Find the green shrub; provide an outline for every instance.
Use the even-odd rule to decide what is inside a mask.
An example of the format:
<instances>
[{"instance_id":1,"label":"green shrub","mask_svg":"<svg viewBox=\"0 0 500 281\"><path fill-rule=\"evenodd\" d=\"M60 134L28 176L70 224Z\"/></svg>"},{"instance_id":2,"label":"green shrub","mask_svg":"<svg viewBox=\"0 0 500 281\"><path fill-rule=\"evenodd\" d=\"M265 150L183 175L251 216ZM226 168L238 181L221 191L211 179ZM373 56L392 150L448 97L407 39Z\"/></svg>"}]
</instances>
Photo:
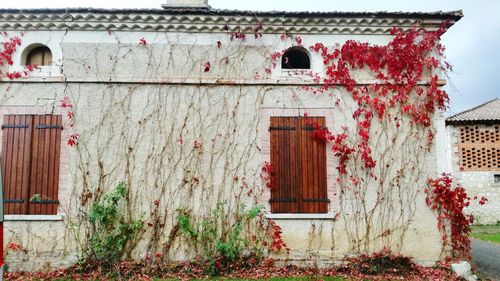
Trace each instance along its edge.
<instances>
[{"instance_id":1,"label":"green shrub","mask_svg":"<svg viewBox=\"0 0 500 281\"><path fill-rule=\"evenodd\" d=\"M201 253L204 259L208 264L208 271L212 274L217 272L213 261L219 261L224 264L229 264L237 260L241 257L243 250L256 250L249 248L249 241L244 237L243 230L244 224L249 222L256 218L261 212L261 206L257 206L245 211L243 205L239 206L233 215L234 221L230 227L227 227L228 219L228 215L224 213L224 204L218 204L216 208L206 217L197 223L193 222L193 218L189 212L183 209L178 209L176 219L179 225L180 232L198 249L201 249Z\"/></svg>"},{"instance_id":2,"label":"green shrub","mask_svg":"<svg viewBox=\"0 0 500 281\"><path fill-rule=\"evenodd\" d=\"M123 255L128 242L136 238L138 231L142 228L143 224L141 220L143 218L126 220L120 209L120 203L126 195L126 185L122 181L113 191L105 195L101 201L93 204L90 211L89 218L94 230L91 237L86 259L101 261L107 263L112 263L118 261Z\"/></svg>"}]
</instances>

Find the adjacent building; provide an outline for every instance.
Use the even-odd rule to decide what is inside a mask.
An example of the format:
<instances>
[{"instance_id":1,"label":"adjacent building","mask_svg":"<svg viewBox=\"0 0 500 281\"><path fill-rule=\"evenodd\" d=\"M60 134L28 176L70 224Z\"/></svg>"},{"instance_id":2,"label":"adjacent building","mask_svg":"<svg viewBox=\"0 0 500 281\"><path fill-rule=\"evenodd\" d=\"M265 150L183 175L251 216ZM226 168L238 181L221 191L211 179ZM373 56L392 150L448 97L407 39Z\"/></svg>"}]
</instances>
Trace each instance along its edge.
<instances>
[{"instance_id":1,"label":"adjacent building","mask_svg":"<svg viewBox=\"0 0 500 281\"><path fill-rule=\"evenodd\" d=\"M448 135L450 142L450 160L453 173L460 181L471 197L486 197L488 200L486 204L481 206L476 202L472 203L469 209L475 216L475 223L480 224L494 224L500 221L500 177L500 99L498 98L451 116L446 119L446 124Z\"/></svg>"}]
</instances>

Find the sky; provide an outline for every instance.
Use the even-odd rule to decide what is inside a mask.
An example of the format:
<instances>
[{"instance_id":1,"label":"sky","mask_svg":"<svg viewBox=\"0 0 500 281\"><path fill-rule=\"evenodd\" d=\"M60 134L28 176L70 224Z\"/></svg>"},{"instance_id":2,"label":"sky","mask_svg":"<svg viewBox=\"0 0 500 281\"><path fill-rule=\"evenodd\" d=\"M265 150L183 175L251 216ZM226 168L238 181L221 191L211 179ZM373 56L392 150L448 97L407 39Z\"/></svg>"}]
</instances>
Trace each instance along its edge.
<instances>
[{"instance_id":1,"label":"sky","mask_svg":"<svg viewBox=\"0 0 500 281\"><path fill-rule=\"evenodd\" d=\"M457 113L498 97L500 98L500 53L500 1L494 0L361 0L209 0L209 5L214 8L223 9L258 10L262 11L271 10L302 11L363 11L367 12L382 11L443 11L462 10L465 16L449 30L443 37L443 43L446 47L446 53L447 61L453 65L453 70L449 75L448 84L446 88L452 100L447 115ZM54 8L77 7L120 8L161 8L161 4L165 4L165 0L143 0L139 1L123 0L21 0L11 1L1 0L0 8Z\"/></svg>"}]
</instances>

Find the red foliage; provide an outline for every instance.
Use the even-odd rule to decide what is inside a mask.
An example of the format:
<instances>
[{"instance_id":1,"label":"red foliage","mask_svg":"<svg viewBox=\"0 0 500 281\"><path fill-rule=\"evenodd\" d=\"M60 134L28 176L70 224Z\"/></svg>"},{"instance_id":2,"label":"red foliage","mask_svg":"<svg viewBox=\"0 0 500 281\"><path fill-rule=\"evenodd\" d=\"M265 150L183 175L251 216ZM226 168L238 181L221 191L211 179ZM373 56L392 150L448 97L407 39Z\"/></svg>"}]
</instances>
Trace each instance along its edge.
<instances>
[{"instance_id":1,"label":"red foliage","mask_svg":"<svg viewBox=\"0 0 500 281\"><path fill-rule=\"evenodd\" d=\"M204 72L208 72L209 71L211 66L210 62L206 62L204 65Z\"/></svg>"},{"instance_id":2,"label":"red foliage","mask_svg":"<svg viewBox=\"0 0 500 281\"><path fill-rule=\"evenodd\" d=\"M478 203L481 205L487 204L485 203L489 200L485 197L481 197L480 201Z\"/></svg>"},{"instance_id":3,"label":"red foliage","mask_svg":"<svg viewBox=\"0 0 500 281\"><path fill-rule=\"evenodd\" d=\"M73 106L73 105L70 101L69 97L67 96L66 96L60 101L61 103L61 107L64 108L72 108Z\"/></svg>"},{"instance_id":4,"label":"red foliage","mask_svg":"<svg viewBox=\"0 0 500 281\"><path fill-rule=\"evenodd\" d=\"M266 161L263 165L260 176L261 176L262 180L266 183L266 187L272 190L275 190L276 187L275 170L272 164Z\"/></svg>"},{"instance_id":5,"label":"red foliage","mask_svg":"<svg viewBox=\"0 0 500 281\"><path fill-rule=\"evenodd\" d=\"M301 37L300 36L296 36L295 39L295 41L298 46L302 46L302 44L303 42Z\"/></svg>"},{"instance_id":6,"label":"red foliage","mask_svg":"<svg viewBox=\"0 0 500 281\"><path fill-rule=\"evenodd\" d=\"M281 250L285 250L287 254L288 254L290 250L282 238L282 232L281 227L278 226L273 220L269 219L268 220L269 224L269 228L271 239L272 239L270 244L269 247L270 250L276 252L280 252Z\"/></svg>"},{"instance_id":7,"label":"red foliage","mask_svg":"<svg viewBox=\"0 0 500 281\"><path fill-rule=\"evenodd\" d=\"M17 47L21 45L21 38L17 36L14 36L7 39L1 43L2 49L0 49L0 79L6 77L11 80L12 80L28 76L30 72L32 72L38 66L34 65L28 65L24 67L24 70L11 72L9 71L4 71L1 69L5 66L9 66L13 65L13 61L12 56L16 51ZM5 37L9 36L5 31L1 34Z\"/></svg>"},{"instance_id":8,"label":"red foliage","mask_svg":"<svg viewBox=\"0 0 500 281\"><path fill-rule=\"evenodd\" d=\"M74 126L73 120L74 122L75 113L73 109L73 104L68 96L66 96L60 101L61 103L61 107L66 109L67 111L67 116L70 121L70 127ZM67 142L69 146L74 146L76 143L76 141L79 136L78 134L72 134L68 140Z\"/></svg>"},{"instance_id":9,"label":"red foliage","mask_svg":"<svg viewBox=\"0 0 500 281\"><path fill-rule=\"evenodd\" d=\"M193 144L193 148L197 149L201 149L202 148L202 144L201 141L197 140L195 140Z\"/></svg>"},{"instance_id":10,"label":"red foliage","mask_svg":"<svg viewBox=\"0 0 500 281\"><path fill-rule=\"evenodd\" d=\"M275 266L272 258L262 259L253 255L248 256L229 264L224 264L219 260L214 260L214 266L217 271L219 278L236 279L267 279L275 277L307 277L313 280L322 280L318 278L336 276L351 280L440 280L445 281L462 280L449 269L441 266L425 267L415 264L410 258L393 254L384 250L377 253L346 259L344 264L336 267L327 268L287 266ZM5 272L5 280L56 280L60 279L85 280L111 280L105 276L118 276L124 280L176 279L181 280L204 279L213 278L207 270L207 265L197 261L166 264L146 261L123 261L109 269L93 265L77 265L68 269L63 269L47 272ZM161 253L155 254L161 258Z\"/></svg>"},{"instance_id":11,"label":"red foliage","mask_svg":"<svg viewBox=\"0 0 500 281\"><path fill-rule=\"evenodd\" d=\"M465 189L459 184L453 185L453 179L451 174L442 173L442 176L436 179L428 179L428 183L429 189L425 190L427 196L426 201L427 205L438 214L438 229L444 232L443 237L443 242L447 244L448 238L445 230L447 221L451 226L451 237L453 253L458 258L465 258L470 259L470 242L469 235L471 230L470 227L474 220L473 215L468 215L464 213L464 208L470 205L471 198L467 196ZM484 204L487 199L482 197L478 204Z\"/></svg>"},{"instance_id":12,"label":"red foliage","mask_svg":"<svg viewBox=\"0 0 500 281\"><path fill-rule=\"evenodd\" d=\"M69 146L75 146L77 143L77 139L79 138L79 134L73 133L75 134L70 135L70 137L67 142Z\"/></svg>"},{"instance_id":13,"label":"red foliage","mask_svg":"<svg viewBox=\"0 0 500 281\"><path fill-rule=\"evenodd\" d=\"M271 55L271 59L272 67L275 68L276 66L276 61L278 61L281 57L284 52L284 51L280 52L276 52ZM270 73L270 68L269 71Z\"/></svg>"},{"instance_id":14,"label":"red foliage","mask_svg":"<svg viewBox=\"0 0 500 281\"><path fill-rule=\"evenodd\" d=\"M12 242L10 242L9 244L8 242L7 249L13 251L18 251L22 250L22 246L20 244Z\"/></svg>"},{"instance_id":15,"label":"red foliage","mask_svg":"<svg viewBox=\"0 0 500 281\"><path fill-rule=\"evenodd\" d=\"M339 170L341 174L345 174L345 164L350 158L353 152L357 152L364 163L364 169L372 169L377 165L371 155L372 150L369 146L371 122L375 116L381 121L391 121L391 115L386 113L389 108L399 107L401 113L409 116L413 124L427 127L431 125L431 117L437 108L444 109L447 105L449 99L445 91L439 89L438 76L434 75L427 81L427 85L421 86L424 71L436 69L446 70L450 68L449 63L440 64L444 48L438 42L445 29L445 24L437 32L429 32L418 30L414 28L406 32L394 28L391 33L395 37L385 46L375 45L349 40L342 45L331 50L320 42L310 46L310 50L320 54L326 67L326 76L323 80L324 85L313 90L314 94L327 92L336 85L344 86L359 107L354 112L353 117L357 122L356 135L358 142L354 147L345 146L343 140L347 138L346 132L337 136L330 132L316 133L317 138L333 142L332 149L339 159ZM352 75L351 70L369 69L378 81L369 85L359 84ZM274 65L278 57L275 53L270 61ZM427 139L432 142L433 136L431 131ZM301 45L301 39L297 37L297 43ZM400 124L398 120L395 127L399 128ZM310 86L305 90L312 90Z\"/></svg>"}]
</instances>

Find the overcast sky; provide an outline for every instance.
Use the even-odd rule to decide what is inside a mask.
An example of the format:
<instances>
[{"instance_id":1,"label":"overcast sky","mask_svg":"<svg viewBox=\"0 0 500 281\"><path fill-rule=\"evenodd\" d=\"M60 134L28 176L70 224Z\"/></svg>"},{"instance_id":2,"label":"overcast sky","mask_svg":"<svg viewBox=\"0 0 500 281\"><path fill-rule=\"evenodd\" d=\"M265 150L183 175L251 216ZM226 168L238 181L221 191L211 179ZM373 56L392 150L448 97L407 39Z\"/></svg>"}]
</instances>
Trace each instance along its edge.
<instances>
[{"instance_id":1,"label":"overcast sky","mask_svg":"<svg viewBox=\"0 0 500 281\"><path fill-rule=\"evenodd\" d=\"M500 96L500 1L495 0L377 0L279 0L209 0L209 5L214 8L227 9L266 10L281 10L338 11L412 11L463 10L465 16L443 36L443 42L447 48L446 54L449 62L454 65L454 70L450 75L450 79L447 89L452 99L451 108L448 114L456 113ZM0 8L51 8L74 7L127 8L159 8L167 0L142 0L138 1L124 0L21 0L9 1L1 0Z\"/></svg>"}]
</instances>

